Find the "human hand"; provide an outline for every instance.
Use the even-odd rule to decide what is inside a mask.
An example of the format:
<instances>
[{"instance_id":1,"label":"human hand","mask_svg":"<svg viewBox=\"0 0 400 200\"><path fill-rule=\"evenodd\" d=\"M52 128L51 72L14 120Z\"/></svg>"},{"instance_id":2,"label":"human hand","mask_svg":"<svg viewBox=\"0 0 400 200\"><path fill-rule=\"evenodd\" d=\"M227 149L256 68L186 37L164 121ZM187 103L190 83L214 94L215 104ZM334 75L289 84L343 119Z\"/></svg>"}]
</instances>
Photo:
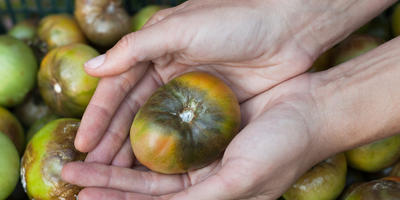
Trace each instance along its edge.
<instances>
[{"instance_id":1,"label":"human hand","mask_svg":"<svg viewBox=\"0 0 400 200\"><path fill-rule=\"evenodd\" d=\"M312 93L312 81L309 75L302 75L257 96L246 102L241 104L242 116L245 126L230 144L226 150L222 159L204 168L179 175L164 175L153 172L92 163L71 163L66 165L63 170L63 178L71 183L85 187L78 196L82 200L94 199L99 200L108 199L168 199L181 200L194 199L198 200L221 199L260 199L265 200L278 198L290 185L300 175L311 166L332 153L322 151L327 148L327 143L322 143L318 133L319 129L319 112Z\"/></svg>"},{"instance_id":2,"label":"human hand","mask_svg":"<svg viewBox=\"0 0 400 200\"><path fill-rule=\"evenodd\" d=\"M304 71L309 67L313 58L309 53L299 42L299 37L293 37L291 33L300 31L301 26L289 27L286 14L276 8L284 8L284 4L273 5L264 1L189 1L177 7L161 11L153 17L142 31L133 33L125 37L105 55L87 64L86 70L93 76L108 76L101 80L95 93L84 115L75 143L77 149L84 152L90 152L86 160L90 162L98 162L123 166L130 166L134 160L127 137L134 114L154 90L172 78L186 71L197 70L207 71L223 79L234 91L241 103ZM97 63L105 61L99 68L93 68ZM142 61L153 61L154 66Z\"/></svg>"},{"instance_id":3,"label":"human hand","mask_svg":"<svg viewBox=\"0 0 400 200\"><path fill-rule=\"evenodd\" d=\"M223 79L233 90L242 104L242 112L247 112L243 106L255 101L256 97L280 83L306 70L321 49L325 49L352 30L345 26L330 31L324 42L313 37L313 26L306 25L315 19L324 20L327 16L326 12L301 12L303 18L298 18L299 13L293 12L291 8L304 8L311 5L298 1L282 1L278 4L262 1L200 1L190 1L178 7L162 11L152 18L145 29L127 36L105 55L87 64L87 70L90 74L103 77L93 98L85 113L75 142L76 148L89 153L86 161L108 164L123 167L133 166L134 159L127 136L133 115L155 89L172 78L186 71L197 70L207 71ZM215 177L213 173L219 172L225 174L225 163L232 163L230 157L235 157L235 153L225 157L222 161L203 169L181 176L167 176L178 182L172 190L167 185L174 185L165 176L165 189L161 190L137 188L133 191L160 195L183 190L181 179L190 178L190 184L204 183L201 175ZM66 169L64 175L67 180L80 185L97 186L99 182L92 184L78 182L91 179L82 179L73 175L68 180L68 171L79 174L79 168ZM255 190L259 187L249 188L258 181L249 180L249 184L237 189L242 192L233 194L239 196L248 192L257 195L265 195ZM289 184L288 180L276 189L263 190L270 197L274 197ZM243 132L253 127L255 131L264 121L257 121L245 120L243 124L246 127ZM307 164L296 166L296 172L300 172L316 158L302 161ZM256 113L260 107L255 102L252 107L257 108L249 119L258 119ZM290 180L300 173L292 173L281 179ZM308 146L305 142L297 141L299 148L292 148L301 151L301 147ZM235 148L236 138L228 148L227 154ZM100 166L101 169L112 172L115 167ZM362 10L355 4L345 7ZM340 8L336 1L331 3L335 9ZM327 32L323 25L317 23L320 30ZM274 167L269 165L270 169L282 168L279 163ZM295 126L302 123L288 120ZM228 194L219 193L215 188L215 196ZM108 189L102 189L99 194L107 193ZM160 178L152 173L148 173L150 177ZM370 6L378 11L383 7ZM195 190L206 184L198 184ZM288 163L289 158L286 162L280 159L280 163ZM295 109L291 109L292 114L296 114ZM127 186L119 185L119 190ZM360 15L363 19L368 20L364 15ZM226 22L235 20L235 24ZM147 175L140 173L135 174L141 176ZM358 24L353 22L344 25ZM275 108L278 114L281 109ZM144 61L152 61L153 65ZM272 108L268 113L274 113ZM277 119L283 119L276 114ZM239 148L242 144L236 144ZM291 151L290 147L285 151ZM293 166L287 168L293 170Z\"/></svg>"}]
</instances>

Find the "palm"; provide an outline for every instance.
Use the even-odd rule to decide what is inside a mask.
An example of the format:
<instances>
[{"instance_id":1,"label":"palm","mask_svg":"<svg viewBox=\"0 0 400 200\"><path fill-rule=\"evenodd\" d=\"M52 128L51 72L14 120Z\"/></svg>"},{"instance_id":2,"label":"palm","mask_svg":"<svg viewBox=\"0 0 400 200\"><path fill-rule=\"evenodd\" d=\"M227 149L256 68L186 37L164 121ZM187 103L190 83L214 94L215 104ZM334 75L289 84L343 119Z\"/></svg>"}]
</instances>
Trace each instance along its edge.
<instances>
[{"instance_id":1,"label":"palm","mask_svg":"<svg viewBox=\"0 0 400 200\"><path fill-rule=\"evenodd\" d=\"M308 93L309 81L308 75L303 75L268 91L258 95L241 104L241 108L244 124L247 124L228 146L222 159L204 168L181 175L163 175L151 172L125 168L114 167L98 164L74 164L66 171L71 172L64 176L73 183L87 187L80 196L91 199L155 199L146 195L160 195L159 199L212 199L219 195L220 199L275 199L296 179L294 178L318 160L310 160L316 157L322 158L327 155L303 157L299 159L301 155L307 155L305 151L310 151L309 125L310 119L304 119L304 113L314 109L313 105L309 103L312 96ZM102 189L97 187L107 187L112 189ZM186 189L189 192L178 193ZM83 173L88 178L82 178ZM130 159L126 155L123 159ZM280 184L276 185L279 179ZM279 171L279 174L273 173Z\"/></svg>"},{"instance_id":2,"label":"palm","mask_svg":"<svg viewBox=\"0 0 400 200\"><path fill-rule=\"evenodd\" d=\"M132 157L129 142L126 140L134 114L155 89L178 75L187 71L198 70L207 71L223 79L234 91L240 102L244 102L282 82L305 71L311 62L312 58L305 49L289 33L299 31L287 26L286 20L291 20L283 13L277 11L276 6L285 6L284 3L273 6L266 18L265 13L271 5L262 0L250 1L217 1L191 0L177 7L161 11L152 18L143 30L124 37L116 46L107 53L107 58L102 68L93 69L87 68L89 74L97 76L108 76L101 80L95 93L83 117L75 144L78 150L86 152L90 151L87 160L122 166L130 166L133 161L125 157ZM152 66L145 62L139 62L152 60ZM120 148L125 140L125 146Z\"/></svg>"}]
</instances>

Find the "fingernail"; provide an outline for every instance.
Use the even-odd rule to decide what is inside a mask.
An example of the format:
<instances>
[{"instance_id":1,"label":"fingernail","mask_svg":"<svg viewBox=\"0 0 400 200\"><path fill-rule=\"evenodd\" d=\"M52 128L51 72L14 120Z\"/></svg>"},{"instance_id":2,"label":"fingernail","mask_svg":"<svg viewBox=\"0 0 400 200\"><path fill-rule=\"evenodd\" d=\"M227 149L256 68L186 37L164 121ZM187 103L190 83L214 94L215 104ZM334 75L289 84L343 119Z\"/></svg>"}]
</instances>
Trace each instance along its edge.
<instances>
[{"instance_id":1,"label":"fingernail","mask_svg":"<svg viewBox=\"0 0 400 200\"><path fill-rule=\"evenodd\" d=\"M85 63L85 68L88 68L93 69L97 68L103 64L105 60L105 54L98 56L90 60Z\"/></svg>"}]
</instances>

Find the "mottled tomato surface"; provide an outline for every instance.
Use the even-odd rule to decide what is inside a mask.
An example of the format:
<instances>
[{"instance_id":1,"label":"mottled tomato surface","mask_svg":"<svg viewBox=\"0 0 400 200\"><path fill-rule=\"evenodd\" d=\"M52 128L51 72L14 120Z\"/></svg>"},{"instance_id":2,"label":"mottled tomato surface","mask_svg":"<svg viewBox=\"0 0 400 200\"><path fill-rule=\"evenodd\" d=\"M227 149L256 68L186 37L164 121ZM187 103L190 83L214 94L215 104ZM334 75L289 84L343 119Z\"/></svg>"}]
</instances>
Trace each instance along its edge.
<instances>
[{"instance_id":1,"label":"mottled tomato surface","mask_svg":"<svg viewBox=\"0 0 400 200\"><path fill-rule=\"evenodd\" d=\"M333 200L337 198L345 187L347 168L345 156L341 153L326 160L318 164L311 169L298 179L295 184L293 184L291 188L288 189L283 196L287 200Z\"/></svg>"},{"instance_id":2,"label":"mottled tomato surface","mask_svg":"<svg viewBox=\"0 0 400 200\"><path fill-rule=\"evenodd\" d=\"M381 179L359 184L355 186L350 188L346 193L342 199L345 200L396 200L400 199L400 177L388 177Z\"/></svg>"},{"instance_id":3,"label":"mottled tomato surface","mask_svg":"<svg viewBox=\"0 0 400 200\"><path fill-rule=\"evenodd\" d=\"M74 13L77 20L80 26L90 41L99 46L104 47L109 47L115 44L121 37L130 32L130 18L124 8L121 0L75 0L75 9Z\"/></svg>"},{"instance_id":4,"label":"mottled tomato surface","mask_svg":"<svg viewBox=\"0 0 400 200\"><path fill-rule=\"evenodd\" d=\"M395 163L400 157L400 135L397 135L390 137L353 149L346 152L345 153L349 166L362 171L367 172L377 172Z\"/></svg>"},{"instance_id":5,"label":"mottled tomato surface","mask_svg":"<svg viewBox=\"0 0 400 200\"><path fill-rule=\"evenodd\" d=\"M50 200L54 199L75 200L81 188L77 186L64 182L61 178L61 171L64 164L71 161L84 160L86 155L77 151L74 147L74 141L76 133L79 127L79 120L65 118L63 119L56 120L47 124L32 138L27 147L21 163L21 172L22 184L30 199Z\"/></svg>"},{"instance_id":6,"label":"mottled tomato surface","mask_svg":"<svg viewBox=\"0 0 400 200\"><path fill-rule=\"evenodd\" d=\"M181 173L200 168L216 160L223 152L229 143L239 130L240 124L240 108L237 100L234 94L228 86L221 80L211 75L201 72L191 72L180 76L172 80L157 90L147 101L138 112L131 127L131 141L134 153L137 159L144 165L154 171L169 174Z\"/></svg>"},{"instance_id":7,"label":"mottled tomato surface","mask_svg":"<svg viewBox=\"0 0 400 200\"><path fill-rule=\"evenodd\" d=\"M46 55L42 62L38 76L38 84L41 95L48 106L58 115L66 117L81 117L89 102L97 86L98 78L90 76L84 71L84 63L95 56L99 55L97 51L89 46L82 44L72 44L66 46L60 47L53 50Z\"/></svg>"},{"instance_id":8,"label":"mottled tomato surface","mask_svg":"<svg viewBox=\"0 0 400 200\"><path fill-rule=\"evenodd\" d=\"M49 15L42 19L39 24L38 33L39 38L46 43L49 50L62 46L74 43L85 43L86 41L84 33L80 29L78 24L73 17L65 14L58 14L56 15Z\"/></svg>"}]
</instances>

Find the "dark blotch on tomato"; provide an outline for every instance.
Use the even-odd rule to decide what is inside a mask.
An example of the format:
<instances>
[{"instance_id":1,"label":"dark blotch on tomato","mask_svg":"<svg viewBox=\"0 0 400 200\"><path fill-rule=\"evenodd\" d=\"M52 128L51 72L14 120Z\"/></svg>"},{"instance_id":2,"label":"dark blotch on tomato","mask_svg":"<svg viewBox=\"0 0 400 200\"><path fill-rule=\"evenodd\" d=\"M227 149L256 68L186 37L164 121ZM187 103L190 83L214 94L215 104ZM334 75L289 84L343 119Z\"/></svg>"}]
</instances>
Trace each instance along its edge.
<instances>
[{"instance_id":1,"label":"dark blotch on tomato","mask_svg":"<svg viewBox=\"0 0 400 200\"><path fill-rule=\"evenodd\" d=\"M240 123L240 112L238 103L232 91L220 80L208 74L199 72L193 72L181 76L171 81L157 90L140 110L137 115L132 126L131 135L133 149L136 156L140 162L149 168L155 171L168 174L175 173L183 173L195 169L200 168L216 160L223 152L238 131Z\"/></svg>"}]
</instances>

